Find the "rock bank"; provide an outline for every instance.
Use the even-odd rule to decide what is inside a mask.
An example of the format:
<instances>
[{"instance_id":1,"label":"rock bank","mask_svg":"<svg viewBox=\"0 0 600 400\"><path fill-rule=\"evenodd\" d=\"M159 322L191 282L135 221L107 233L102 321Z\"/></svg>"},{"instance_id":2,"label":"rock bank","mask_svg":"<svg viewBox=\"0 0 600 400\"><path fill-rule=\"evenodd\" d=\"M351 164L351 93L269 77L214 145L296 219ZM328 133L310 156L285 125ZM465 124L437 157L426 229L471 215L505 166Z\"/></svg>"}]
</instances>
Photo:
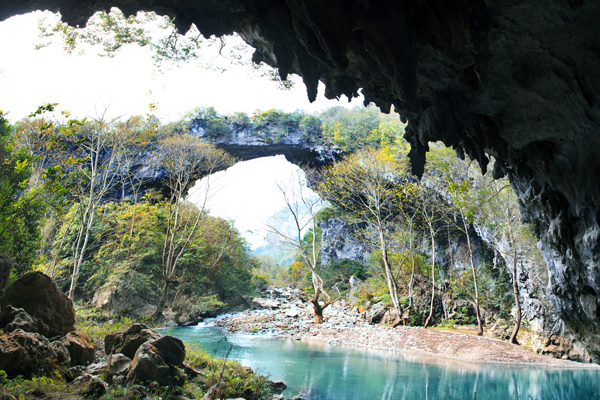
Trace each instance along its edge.
<instances>
[{"instance_id":1,"label":"rock bank","mask_svg":"<svg viewBox=\"0 0 600 400\"><path fill-rule=\"evenodd\" d=\"M257 309L225 316L216 320L215 324L233 332L241 332L255 334L267 334L292 338L296 340L318 341L329 345L360 346L376 349L385 349L407 354L477 363L523 364L576 368L598 368L597 365L579 363L538 354L516 345L487 336L481 337L449 330L402 326L395 328L371 321L390 321L389 310L382 309L381 316L374 318L374 311L367 312L338 301L326 308L324 312L324 324L315 325L310 303L303 301L300 290L273 288L269 288L264 294L266 298L255 299ZM491 336L492 332L487 329L487 335Z\"/></svg>"}]
</instances>

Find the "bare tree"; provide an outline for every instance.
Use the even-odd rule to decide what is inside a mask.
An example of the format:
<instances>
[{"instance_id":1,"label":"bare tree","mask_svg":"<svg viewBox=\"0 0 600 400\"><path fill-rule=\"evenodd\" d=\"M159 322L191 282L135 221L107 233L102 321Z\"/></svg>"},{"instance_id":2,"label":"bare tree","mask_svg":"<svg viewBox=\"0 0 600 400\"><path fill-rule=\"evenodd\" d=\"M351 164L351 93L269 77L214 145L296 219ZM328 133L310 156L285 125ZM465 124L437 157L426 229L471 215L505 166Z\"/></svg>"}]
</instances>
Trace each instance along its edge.
<instances>
[{"instance_id":1,"label":"bare tree","mask_svg":"<svg viewBox=\"0 0 600 400\"><path fill-rule=\"evenodd\" d=\"M276 184L284 197L287 209L293 220L293 228L290 233L284 229L273 224L268 224L268 230L276 235L285 243L296 249L311 271L311 279L314 292L311 302L315 316L315 324L323 323L323 310L332 303L331 298L324 288L323 280L317 271L317 266L320 250L320 243L317 237L317 214L326 207L323 200L315 194L308 195L305 181L300 171L298 171L297 178L286 184L280 182ZM310 248L306 250L303 240L305 234L309 236ZM319 300L321 292L328 299L322 306Z\"/></svg>"},{"instance_id":2,"label":"bare tree","mask_svg":"<svg viewBox=\"0 0 600 400\"><path fill-rule=\"evenodd\" d=\"M515 192L510 185L507 180L492 181L489 186L489 195L486 200L488 215L500 223L500 234L505 237L509 245L509 249L496 248L502 253L512 259L512 265L511 269L514 299L516 307L515 321L515 325L509 341L514 344L519 344L517 338L522 318L521 301L520 303L517 265L521 259L518 242L521 235L520 231L524 228L521 223L521 216Z\"/></svg>"},{"instance_id":3,"label":"bare tree","mask_svg":"<svg viewBox=\"0 0 600 400\"><path fill-rule=\"evenodd\" d=\"M432 287L431 291L430 310L424 325L426 329L429 325L433 316L435 295L436 291L435 271L437 252L435 240L438 234L445 226L446 211L443 199L436 195L432 190L422 186L419 195L419 216L430 240L431 250L431 283Z\"/></svg>"},{"instance_id":4,"label":"bare tree","mask_svg":"<svg viewBox=\"0 0 600 400\"><path fill-rule=\"evenodd\" d=\"M176 274L179 260L192 239L205 212L206 204L210 187L210 175L233 164L235 160L227 153L209 144L194 136L188 134L168 137L161 141L159 146L160 162L166 173L165 184L170 191L167 207L165 234L163 245L162 260L163 290L154 317L160 319L168 298L169 288ZM186 201L190 187L199 179L206 176L208 178L204 187L204 193L201 199L201 204L197 207Z\"/></svg>"},{"instance_id":5,"label":"bare tree","mask_svg":"<svg viewBox=\"0 0 600 400\"><path fill-rule=\"evenodd\" d=\"M117 124L115 119L108 122L105 118L106 110L103 115L88 122L79 124L79 126L69 138L82 161L77 166L78 175L80 179L79 206L79 224L75 241L73 245L73 267L68 295L72 300L88 244L96 210L107 193L119 184L119 174L117 173L121 166L124 151L131 141L132 134L128 123Z\"/></svg>"}]
</instances>

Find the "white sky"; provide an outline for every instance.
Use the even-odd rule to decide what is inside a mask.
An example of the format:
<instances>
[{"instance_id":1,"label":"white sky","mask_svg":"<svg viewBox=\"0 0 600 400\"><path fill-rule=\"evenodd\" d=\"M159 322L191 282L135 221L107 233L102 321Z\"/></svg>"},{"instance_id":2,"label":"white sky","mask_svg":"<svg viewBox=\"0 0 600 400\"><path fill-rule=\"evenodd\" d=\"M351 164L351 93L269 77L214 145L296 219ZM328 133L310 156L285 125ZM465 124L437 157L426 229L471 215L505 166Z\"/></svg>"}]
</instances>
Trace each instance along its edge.
<instances>
[{"instance_id":1,"label":"white sky","mask_svg":"<svg viewBox=\"0 0 600 400\"><path fill-rule=\"evenodd\" d=\"M99 57L96 52L88 50L82 55L65 56L57 36L54 43L44 49L34 50L34 44L44 41L38 37L38 19L46 13L37 12L14 17L0 23L0 94L0 109L10 112L9 117L13 122L28 115L44 102L59 103L59 108L69 110L76 117L95 116L95 106L102 110L109 104L109 111L115 115L146 115L150 102L159 102L157 114L164 123L178 119L184 112L202 105L214 106L222 114L244 111L250 114L257 109L265 110L275 108L287 111L302 110L309 112L321 110L336 105L349 105L346 97L341 101L325 99L322 86L316 102L311 104L307 99L306 90L300 79L291 91L278 90L274 83L252 74L250 68L238 67L224 73L207 70L197 65L187 64L172 68L161 74L156 72L150 50L132 45L127 46L113 58ZM351 105L361 104L361 100L355 99Z\"/></svg>"},{"instance_id":2,"label":"white sky","mask_svg":"<svg viewBox=\"0 0 600 400\"><path fill-rule=\"evenodd\" d=\"M185 112L201 105L213 106L222 114L244 111L251 115L254 110L279 109L290 112L298 109L312 112L338 105L350 106L362 104L362 99L355 99L350 105L345 97L340 101L324 99L322 86L317 101L311 104L307 99L305 87L299 78L291 91L280 91L272 82L254 75L251 79L249 69L239 67L224 73L210 71L196 65L187 65L172 68L163 73L157 73L149 50L129 45L114 58L99 57L95 51L87 51L82 55L65 56L58 40L42 50L34 50L34 44L43 42L38 36L38 19L47 14L37 12L11 18L0 23L0 109L8 113L9 120L15 122L34 111L43 103L59 103L59 110L68 110L76 117L95 116L107 106L110 116L146 115L149 103L158 102L156 113L163 122L175 121ZM236 226L254 247L260 245L265 234L262 230L266 218L278 211L286 204L274 182L286 180L297 167L288 163L282 155L238 164L218 176L215 185L223 188L212 196L209 206L213 215L235 220Z\"/></svg>"},{"instance_id":3,"label":"white sky","mask_svg":"<svg viewBox=\"0 0 600 400\"><path fill-rule=\"evenodd\" d=\"M285 206L285 202L276 182L286 185L298 178L295 174L302 173L298 167L288 162L283 155L278 155L237 163L226 171L213 174L210 179L209 207L212 215L218 215L235 221L235 225L253 247L257 247L263 244L266 233L266 220ZM205 191L205 179L190 190L190 201L198 204L202 201ZM260 176L266 176L270 179L255 179ZM310 189L305 188L307 195L313 193Z\"/></svg>"}]
</instances>

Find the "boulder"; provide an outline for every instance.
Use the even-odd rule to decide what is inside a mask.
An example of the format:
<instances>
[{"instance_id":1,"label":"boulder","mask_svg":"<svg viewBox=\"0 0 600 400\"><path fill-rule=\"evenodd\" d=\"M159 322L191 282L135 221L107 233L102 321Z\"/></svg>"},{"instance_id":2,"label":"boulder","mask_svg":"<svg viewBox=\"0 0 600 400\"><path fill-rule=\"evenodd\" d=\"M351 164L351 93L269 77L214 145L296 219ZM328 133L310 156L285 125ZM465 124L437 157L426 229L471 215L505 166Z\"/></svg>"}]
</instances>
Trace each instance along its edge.
<instances>
[{"instance_id":1,"label":"boulder","mask_svg":"<svg viewBox=\"0 0 600 400\"><path fill-rule=\"evenodd\" d=\"M51 347L55 355L57 362L60 364L70 365L71 361L71 357L68 349L62 341L58 340L51 343Z\"/></svg>"},{"instance_id":2,"label":"boulder","mask_svg":"<svg viewBox=\"0 0 600 400\"><path fill-rule=\"evenodd\" d=\"M19 375L29 378L33 375L42 376L45 371L45 364L47 360L54 360L56 356L49 341L43 336L37 333L31 333L20 330L16 330L0 336L0 370L4 370L9 377L13 377Z\"/></svg>"},{"instance_id":3,"label":"boulder","mask_svg":"<svg viewBox=\"0 0 600 400\"><path fill-rule=\"evenodd\" d=\"M186 351L185 350L185 346L181 339L171 336L164 336L149 343L154 347L154 348L158 355L162 357L166 364L176 366L180 366L185 360Z\"/></svg>"},{"instance_id":4,"label":"boulder","mask_svg":"<svg viewBox=\"0 0 600 400\"><path fill-rule=\"evenodd\" d=\"M86 389L80 392L86 398L96 399L101 397L107 393L107 385L100 378L95 376L91 376L88 384Z\"/></svg>"},{"instance_id":5,"label":"boulder","mask_svg":"<svg viewBox=\"0 0 600 400\"><path fill-rule=\"evenodd\" d=\"M77 379L85 375L85 369L81 366L74 366L63 372L63 377L67 382L71 383L75 381Z\"/></svg>"},{"instance_id":6,"label":"boulder","mask_svg":"<svg viewBox=\"0 0 600 400\"><path fill-rule=\"evenodd\" d=\"M71 382L71 385L74 386L80 387L79 392L83 398L95 399L99 398L107 393L107 385L99 377L95 376L85 373L84 373L80 376L79 376Z\"/></svg>"},{"instance_id":7,"label":"boulder","mask_svg":"<svg viewBox=\"0 0 600 400\"><path fill-rule=\"evenodd\" d=\"M389 325L393 324L397 321L399 320L399 312L394 308L392 308L388 310L387 311L380 322Z\"/></svg>"},{"instance_id":8,"label":"boulder","mask_svg":"<svg viewBox=\"0 0 600 400\"><path fill-rule=\"evenodd\" d=\"M113 355L110 361L110 369L108 365L108 360L93 364L89 365L86 370L90 374L95 375L99 375L108 369L109 369L112 374L121 374L128 370L131 364L132 360L122 354L118 353Z\"/></svg>"},{"instance_id":9,"label":"boulder","mask_svg":"<svg viewBox=\"0 0 600 400\"><path fill-rule=\"evenodd\" d=\"M302 311L298 308L291 308L285 311L285 316L291 318L295 318L299 316L301 312Z\"/></svg>"},{"instance_id":10,"label":"boulder","mask_svg":"<svg viewBox=\"0 0 600 400\"><path fill-rule=\"evenodd\" d=\"M275 393L280 394L287 388L287 385L284 383L280 381L270 381L269 383Z\"/></svg>"},{"instance_id":11,"label":"boulder","mask_svg":"<svg viewBox=\"0 0 600 400\"><path fill-rule=\"evenodd\" d=\"M174 317L174 322L179 326L184 326L184 327L196 325L204 320L204 318L200 316L200 313L192 313L178 312Z\"/></svg>"},{"instance_id":12,"label":"boulder","mask_svg":"<svg viewBox=\"0 0 600 400\"><path fill-rule=\"evenodd\" d=\"M94 360L95 350L89 337L83 333L79 332L70 332L65 337L66 345L69 350L72 365L88 365Z\"/></svg>"},{"instance_id":13,"label":"boulder","mask_svg":"<svg viewBox=\"0 0 600 400\"><path fill-rule=\"evenodd\" d=\"M376 324L380 323L384 316L387 310L381 303L376 303L368 312L367 316L367 320L372 324Z\"/></svg>"},{"instance_id":14,"label":"boulder","mask_svg":"<svg viewBox=\"0 0 600 400\"><path fill-rule=\"evenodd\" d=\"M148 394L148 390L144 386L138 385L132 385L127 389L126 400L138 400L147 398Z\"/></svg>"},{"instance_id":15,"label":"boulder","mask_svg":"<svg viewBox=\"0 0 600 400\"><path fill-rule=\"evenodd\" d=\"M105 336L105 352L107 355L112 353L113 354L120 353L132 359L133 359L139 347L145 342L155 340L161 337L159 333L143 324L134 324L127 329L111 333Z\"/></svg>"},{"instance_id":16,"label":"boulder","mask_svg":"<svg viewBox=\"0 0 600 400\"><path fill-rule=\"evenodd\" d=\"M44 336L48 336L49 327L40 320L35 319L28 314L23 308L15 308L9 305L7 306L2 315L2 319L0 321L0 327L6 332L8 332L20 329L26 332L39 333Z\"/></svg>"},{"instance_id":17,"label":"boulder","mask_svg":"<svg viewBox=\"0 0 600 400\"><path fill-rule=\"evenodd\" d=\"M146 342L139 347L132 361L130 369L127 378L127 384L133 384L151 382L156 382L162 386L183 386L186 380L186 376L178 370L177 365L181 365L184 361L181 357L181 347L183 344L179 339L168 336L166 336L154 341ZM185 349L183 349L183 357L185 357Z\"/></svg>"},{"instance_id":18,"label":"boulder","mask_svg":"<svg viewBox=\"0 0 600 400\"><path fill-rule=\"evenodd\" d=\"M273 299L267 298L254 298L252 301L260 306L260 308L271 309L278 309L281 305L279 301Z\"/></svg>"},{"instance_id":19,"label":"boulder","mask_svg":"<svg viewBox=\"0 0 600 400\"><path fill-rule=\"evenodd\" d=\"M140 317L153 314L157 307L148 302L148 299L144 298L144 293L137 288L130 286L117 287L111 286L105 287L95 292L92 302L95 306L104 312L107 316L117 316L121 314L127 314Z\"/></svg>"},{"instance_id":20,"label":"boulder","mask_svg":"<svg viewBox=\"0 0 600 400\"><path fill-rule=\"evenodd\" d=\"M32 272L23 276L6 289L4 295L0 301L0 307L4 312L9 305L15 308L22 308L34 319L39 321L48 326L48 330L47 337L62 336L70 332L75 331L75 312L72 301L63 293L58 289L50 277L40 272Z\"/></svg>"}]
</instances>

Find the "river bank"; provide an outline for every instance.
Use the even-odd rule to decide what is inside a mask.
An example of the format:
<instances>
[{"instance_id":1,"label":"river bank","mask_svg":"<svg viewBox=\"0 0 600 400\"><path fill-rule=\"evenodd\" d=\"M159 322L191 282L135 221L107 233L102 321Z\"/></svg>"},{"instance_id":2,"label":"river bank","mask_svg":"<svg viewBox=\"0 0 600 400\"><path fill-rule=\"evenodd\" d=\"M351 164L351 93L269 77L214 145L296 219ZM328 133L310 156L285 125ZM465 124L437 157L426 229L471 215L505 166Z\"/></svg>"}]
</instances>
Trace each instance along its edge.
<instances>
[{"instance_id":1,"label":"river bank","mask_svg":"<svg viewBox=\"0 0 600 400\"><path fill-rule=\"evenodd\" d=\"M241 332L255 334L267 334L286 337L301 341L316 341L333 345L390 350L407 355L414 355L435 360L444 360L469 363L501 364L556 367L567 368L586 368L599 369L599 365L574 362L535 353L523 347L490 337L443 329L399 326L395 328L382 324L373 324L368 322L369 316L357 308L347 305L343 302L335 302L324 310L324 324L315 325L312 309L297 290L276 288L265 291L265 298L254 299L256 309L223 316L216 320L216 324L231 332ZM492 334L488 329L487 336Z\"/></svg>"}]
</instances>

